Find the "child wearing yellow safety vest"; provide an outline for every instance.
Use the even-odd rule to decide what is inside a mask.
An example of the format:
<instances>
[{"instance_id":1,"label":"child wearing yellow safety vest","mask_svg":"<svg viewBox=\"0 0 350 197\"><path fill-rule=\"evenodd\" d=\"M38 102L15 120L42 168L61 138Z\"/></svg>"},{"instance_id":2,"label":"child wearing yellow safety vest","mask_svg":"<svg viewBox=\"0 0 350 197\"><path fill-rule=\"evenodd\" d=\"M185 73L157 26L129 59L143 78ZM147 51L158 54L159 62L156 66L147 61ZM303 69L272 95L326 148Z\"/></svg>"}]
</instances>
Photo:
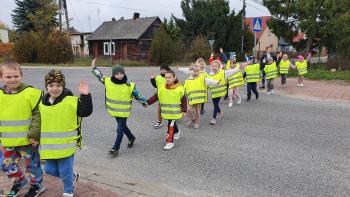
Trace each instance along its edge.
<instances>
[{"instance_id":1,"label":"child wearing yellow safety vest","mask_svg":"<svg viewBox=\"0 0 350 197\"><path fill-rule=\"evenodd\" d=\"M42 91L22 83L23 73L19 63L9 62L0 65L0 78L4 86L0 88L0 129L1 151L3 156L1 166L2 170L9 178L14 179L12 189L5 196L17 196L20 190L24 189L29 184L31 185L26 197L30 197L38 195L46 189L42 184L43 179L41 165L38 148L31 145L29 138L33 138L38 139L40 135L40 113L38 109L38 105L42 95ZM19 165L20 159L23 159L26 166L26 172L23 172Z\"/></svg>"},{"instance_id":2,"label":"child wearing yellow safety vest","mask_svg":"<svg viewBox=\"0 0 350 197\"><path fill-rule=\"evenodd\" d=\"M204 59L202 58L198 58L200 59L197 59L196 63L199 64L200 69L200 73L205 75L207 74L206 69L207 65ZM204 106L205 103L201 103L201 107L200 114L204 114L205 111Z\"/></svg>"},{"instance_id":3,"label":"child wearing yellow safety vest","mask_svg":"<svg viewBox=\"0 0 350 197\"><path fill-rule=\"evenodd\" d=\"M180 119L183 117L183 113L187 112L187 101L184 88L178 80L176 76L174 71L168 70L165 74L166 83L164 85L157 87L157 94L154 95L147 100L147 103L150 105L158 101L160 105L161 109L161 115L163 119L168 120L168 128L166 141L166 145L164 146L164 150L171 150L174 146L174 139L178 140L180 136L180 132L176 123Z\"/></svg>"},{"instance_id":4,"label":"child wearing yellow safety vest","mask_svg":"<svg viewBox=\"0 0 350 197\"><path fill-rule=\"evenodd\" d=\"M113 147L109 150L109 154L112 158L118 156L119 151L122 140L125 133L129 141L128 148L132 148L135 140L135 137L130 130L127 125L127 118L130 116L132 104L132 99L134 98L140 102L144 107L147 107L146 98L141 95L136 88L136 83L128 81L124 68L120 65L116 65L112 67L112 77L105 77L99 69L97 68L95 63L96 59L92 60L92 72L105 87L105 106L110 116L114 117L116 120L118 125L117 128L117 136Z\"/></svg>"},{"instance_id":5,"label":"child wearing yellow safety vest","mask_svg":"<svg viewBox=\"0 0 350 197\"><path fill-rule=\"evenodd\" d=\"M65 77L61 71L51 70L45 77L45 86L48 92L43 96L39 105L39 109L41 116L41 127L40 140L39 142L35 140L32 141L34 146L40 145L40 155L41 159L45 160L45 170L47 174L58 177L62 180L64 188L63 197L73 197L76 185L79 178L79 173L73 173L74 158L74 154L81 145L82 136L81 127L82 117L88 117L92 112L93 108L92 99L90 94L88 85L86 81L81 81L79 87L80 97L74 96L70 90L65 87L66 84Z\"/></svg>"},{"instance_id":6,"label":"child wearing yellow safety vest","mask_svg":"<svg viewBox=\"0 0 350 197\"><path fill-rule=\"evenodd\" d=\"M301 87L305 86L304 85L303 83L304 79L304 75L307 74L307 62L302 55L299 55L297 58L297 62L295 64L298 71L298 85L296 86Z\"/></svg>"},{"instance_id":7,"label":"child wearing yellow safety vest","mask_svg":"<svg viewBox=\"0 0 350 197\"><path fill-rule=\"evenodd\" d=\"M272 57L268 57L267 60L267 64L266 64L264 69L265 75L267 82L267 94L269 95L274 93L274 79L277 78L278 70L277 71L276 61L275 63Z\"/></svg>"},{"instance_id":8,"label":"child wearing yellow safety vest","mask_svg":"<svg viewBox=\"0 0 350 197\"><path fill-rule=\"evenodd\" d=\"M240 87L240 86L244 85L244 81L242 72L237 72L237 73L227 78L228 88L228 94L229 102L228 107L232 107L234 99L236 99L237 104L240 104L241 102L241 97L239 93ZM225 70L232 69L240 69L240 65L236 60L236 56L232 54L231 56L230 54L230 60L227 62Z\"/></svg>"},{"instance_id":9,"label":"child wearing yellow safety vest","mask_svg":"<svg viewBox=\"0 0 350 197\"><path fill-rule=\"evenodd\" d=\"M282 55L282 58L280 62L279 63L279 72L281 75L281 80L282 88L285 88L286 86L286 79L289 72L289 69L293 66L291 62L288 57L288 53L287 55L286 53Z\"/></svg>"},{"instance_id":10,"label":"child wearing yellow safety vest","mask_svg":"<svg viewBox=\"0 0 350 197\"><path fill-rule=\"evenodd\" d=\"M197 61L194 65L193 63L190 68L178 68L180 72L181 71L187 73L185 74L190 74L189 78L186 80L184 86L188 101L189 107L188 111L190 116L190 122L186 125L195 128L193 129L197 129L199 128L200 118L201 104L206 103L208 100L208 95L207 86L209 85L213 86L217 85L219 81L210 79L206 77L206 76L202 71L201 73L200 65Z\"/></svg>"},{"instance_id":11,"label":"child wearing yellow safety vest","mask_svg":"<svg viewBox=\"0 0 350 197\"><path fill-rule=\"evenodd\" d=\"M211 70L207 76L209 78L215 80L220 81L218 85L213 86L209 86L214 107L214 110L212 118L210 122L211 126L216 124L216 118L218 113L220 118L224 117L223 116L223 113L220 108L219 104L221 97L225 96L226 92L226 80L231 76L241 71L239 70L241 69L237 68L232 69L224 70L222 65L220 61L216 60L214 60L211 64Z\"/></svg>"},{"instance_id":12,"label":"child wearing yellow safety vest","mask_svg":"<svg viewBox=\"0 0 350 197\"><path fill-rule=\"evenodd\" d=\"M247 86L247 97L246 101L250 101L251 97L251 93L252 91L255 95L257 100L259 98L259 94L257 90L257 81L258 83L261 79L260 64L256 62L254 57L251 57L251 64L245 67L243 77L246 78Z\"/></svg>"},{"instance_id":13,"label":"child wearing yellow safety vest","mask_svg":"<svg viewBox=\"0 0 350 197\"><path fill-rule=\"evenodd\" d=\"M151 74L151 83L154 88L156 88L165 84L165 75L166 71L171 70L169 66L169 65L163 63L163 64L160 65L160 73L159 75ZM160 111L160 107L158 104L157 111L157 120L155 124L154 123L154 128L157 129L161 128L162 126L162 119Z\"/></svg>"}]
</instances>

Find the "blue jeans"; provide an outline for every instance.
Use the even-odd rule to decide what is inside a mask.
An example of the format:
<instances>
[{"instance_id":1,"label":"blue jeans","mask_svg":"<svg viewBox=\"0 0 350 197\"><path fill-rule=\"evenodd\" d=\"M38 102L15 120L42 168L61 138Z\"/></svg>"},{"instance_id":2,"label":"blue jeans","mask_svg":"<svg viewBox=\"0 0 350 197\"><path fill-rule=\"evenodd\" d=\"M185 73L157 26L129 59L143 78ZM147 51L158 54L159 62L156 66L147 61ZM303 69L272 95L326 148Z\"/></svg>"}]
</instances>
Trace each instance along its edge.
<instances>
[{"instance_id":1,"label":"blue jeans","mask_svg":"<svg viewBox=\"0 0 350 197\"><path fill-rule=\"evenodd\" d=\"M118 125L117 128L117 135L115 143L113 147L114 149L119 150L123 137L124 133L126 135L129 141L134 139L135 138L133 134L132 134L130 130L127 126L127 118L117 117L115 117Z\"/></svg>"},{"instance_id":2,"label":"blue jeans","mask_svg":"<svg viewBox=\"0 0 350 197\"><path fill-rule=\"evenodd\" d=\"M212 100L214 107L213 118L216 119L217 113L221 113L221 108L220 110L219 104L221 97L216 97L218 98L212 98Z\"/></svg>"},{"instance_id":3,"label":"blue jeans","mask_svg":"<svg viewBox=\"0 0 350 197\"><path fill-rule=\"evenodd\" d=\"M74 176L73 174L74 154L69 157L61 159L55 159L45 160L45 169L46 173L53 176L58 177L63 181L64 187L64 193L72 193L74 192L73 183Z\"/></svg>"}]
</instances>

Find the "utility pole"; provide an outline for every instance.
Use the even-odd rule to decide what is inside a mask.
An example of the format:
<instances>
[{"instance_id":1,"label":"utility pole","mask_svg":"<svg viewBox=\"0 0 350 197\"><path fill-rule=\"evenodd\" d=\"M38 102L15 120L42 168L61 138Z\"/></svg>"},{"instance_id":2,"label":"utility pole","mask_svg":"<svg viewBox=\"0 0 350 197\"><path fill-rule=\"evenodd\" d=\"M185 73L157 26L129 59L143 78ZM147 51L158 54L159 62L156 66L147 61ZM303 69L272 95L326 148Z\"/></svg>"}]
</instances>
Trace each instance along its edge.
<instances>
[{"instance_id":1,"label":"utility pole","mask_svg":"<svg viewBox=\"0 0 350 197\"><path fill-rule=\"evenodd\" d=\"M62 31L62 7L61 0L58 0L59 14L59 29L61 33Z\"/></svg>"},{"instance_id":2,"label":"utility pole","mask_svg":"<svg viewBox=\"0 0 350 197\"><path fill-rule=\"evenodd\" d=\"M65 15L67 28L67 32L69 33L69 22L68 13L66 0L62 0L63 2L63 6L65 11Z\"/></svg>"},{"instance_id":3,"label":"utility pole","mask_svg":"<svg viewBox=\"0 0 350 197\"><path fill-rule=\"evenodd\" d=\"M243 7L242 11L243 9L242 16L242 30L241 45L241 51L243 54L244 40L244 27L245 27L244 23L246 12L245 13L246 5L246 0L243 0Z\"/></svg>"}]
</instances>

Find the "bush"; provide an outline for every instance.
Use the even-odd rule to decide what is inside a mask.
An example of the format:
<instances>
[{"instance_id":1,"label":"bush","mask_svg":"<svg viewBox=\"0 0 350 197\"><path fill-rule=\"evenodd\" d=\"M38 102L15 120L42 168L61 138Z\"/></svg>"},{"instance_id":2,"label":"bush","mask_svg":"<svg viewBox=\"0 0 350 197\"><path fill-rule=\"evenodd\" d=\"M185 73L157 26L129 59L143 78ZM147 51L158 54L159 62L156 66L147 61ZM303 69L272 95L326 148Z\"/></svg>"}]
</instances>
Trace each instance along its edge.
<instances>
[{"instance_id":1,"label":"bush","mask_svg":"<svg viewBox=\"0 0 350 197\"><path fill-rule=\"evenodd\" d=\"M171 38L166 31L163 24L162 24L157 31L151 45L151 56L152 62L158 64L162 63L166 63L170 64L174 59L174 43Z\"/></svg>"},{"instance_id":2,"label":"bush","mask_svg":"<svg viewBox=\"0 0 350 197\"><path fill-rule=\"evenodd\" d=\"M207 39L204 37L200 35L199 35L192 41L191 45L190 50L187 50L187 52L185 55L184 59L189 62L192 62L198 59L199 58L208 59L210 56L210 52L211 50Z\"/></svg>"},{"instance_id":3,"label":"bush","mask_svg":"<svg viewBox=\"0 0 350 197\"><path fill-rule=\"evenodd\" d=\"M13 54L13 44L11 43L6 43L8 44L2 43L0 43L0 57L2 61L11 60L13 60L14 59Z\"/></svg>"},{"instance_id":4,"label":"bush","mask_svg":"<svg viewBox=\"0 0 350 197\"><path fill-rule=\"evenodd\" d=\"M51 31L47 36L42 33L38 33L28 32L22 33L18 40L15 42L14 49L14 53L15 57L18 62L45 63L57 64L60 63L65 63L73 61L73 56L69 38L65 33L57 31Z\"/></svg>"}]
</instances>

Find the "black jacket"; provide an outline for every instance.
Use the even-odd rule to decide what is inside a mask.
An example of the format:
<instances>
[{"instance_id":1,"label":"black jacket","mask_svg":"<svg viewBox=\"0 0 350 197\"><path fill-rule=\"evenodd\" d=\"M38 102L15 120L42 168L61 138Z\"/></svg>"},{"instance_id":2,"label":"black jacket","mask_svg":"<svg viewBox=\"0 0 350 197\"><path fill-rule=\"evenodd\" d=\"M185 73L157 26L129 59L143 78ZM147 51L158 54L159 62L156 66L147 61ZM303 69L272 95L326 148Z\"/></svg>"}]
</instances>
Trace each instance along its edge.
<instances>
[{"instance_id":1,"label":"black jacket","mask_svg":"<svg viewBox=\"0 0 350 197\"><path fill-rule=\"evenodd\" d=\"M267 55L265 52L264 55L261 57L260 62L260 70L264 70L265 66L267 63ZM273 54L275 53L270 53L271 58L272 57L275 62L277 62L277 59L275 55ZM265 64L264 62L265 59Z\"/></svg>"}]
</instances>

